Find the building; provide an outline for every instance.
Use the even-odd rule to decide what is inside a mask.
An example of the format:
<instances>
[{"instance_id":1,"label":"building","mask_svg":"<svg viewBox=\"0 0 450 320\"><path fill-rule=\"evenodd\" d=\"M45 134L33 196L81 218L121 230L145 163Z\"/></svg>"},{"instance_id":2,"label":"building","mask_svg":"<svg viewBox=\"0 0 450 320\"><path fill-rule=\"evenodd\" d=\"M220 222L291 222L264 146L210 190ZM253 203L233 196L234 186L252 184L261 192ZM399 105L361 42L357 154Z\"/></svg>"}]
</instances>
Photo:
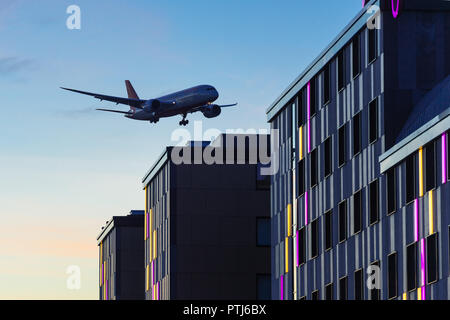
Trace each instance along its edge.
<instances>
[{"instance_id":1,"label":"building","mask_svg":"<svg viewBox=\"0 0 450 320\"><path fill-rule=\"evenodd\" d=\"M373 0L364 2L365 7L266 111L272 129L279 131L280 170L271 179L272 268L272 299L448 299L449 276L447 200L450 194L446 184L439 186L441 165L430 166L435 173L436 183L410 194L405 195L412 180L423 179L427 170L423 165L426 157L441 157L438 146L449 125L443 118L449 101L435 96L447 89L450 69L450 35L448 29L450 18L450 2L430 0L424 1L412 0L406 1ZM421 259L424 255L423 246L432 231L437 233L437 240L429 240L431 253L437 245L438 258ZM419 271L436 267L437 280L430 285ZM437 120L441 125L425 136L420 133L433 125ZM429 229L428 216L432 208L433 228ZM433 261L437 266L426 266L424 261ZM434 150L425 144L434 140ZM418 269L411 268L416 260ZM396 176L394 188L391 176ZM412 169L416 176L408 176ZM396 193L394 203L391 192Z\"/></svg>"},{"instance_id":2,"label":"building","mask_svg":"<svg viewBox=\"0 0 450 320\"><path fill-rule=\"evenodd\" d=\"M449 279L450 217L448 213L450 208L449 157L450 99L450 75L415 106L395 145L380 156L380 169L384 176L387 214L386 230L395 240L388 244L389 252L385 260L386 284L387 298L394 298L401 295L403 299L449 299L450 277ZM401 226L402 230L397 230Z\"/></svg>"},{"instance_id":3,"label":"building","mask_svg":"<svg viewBox=\"0 0 450 320\"><path fill-rule=\"evenodd\" d=\"M142 240L144 236L144 210L132 210L128 216L113 216L102 229L97 238L97 243L99 247L99 300L144 300L144 246Z\"/></svg>"},{"instance_id":4,"label":"building","mask_svg":"<svg viewBox=\"0 0 450 320\"><path fill-rule=\"evenodd\" d=\"M145 262L146 268L145 295L148 300L200 299L270 299L270 228L269 197L270 176L261 176L258 171L262 165L257 161L251 161L252 147L251 141L258 141L256 150L259 149L259 143L268 139L268 135L221 135L213 143L201 142L190 143L183 147L167 147L157 161L145 175L142 180L145 193ZM232 151L237 148L227 143L238 140L243 137L247 147L244 154ZM207 162L203 156L208 151L219 159L233 160L225 164ZM181 153L185 159L181 164L177 157Z\"/></svg>"}]
</instances>

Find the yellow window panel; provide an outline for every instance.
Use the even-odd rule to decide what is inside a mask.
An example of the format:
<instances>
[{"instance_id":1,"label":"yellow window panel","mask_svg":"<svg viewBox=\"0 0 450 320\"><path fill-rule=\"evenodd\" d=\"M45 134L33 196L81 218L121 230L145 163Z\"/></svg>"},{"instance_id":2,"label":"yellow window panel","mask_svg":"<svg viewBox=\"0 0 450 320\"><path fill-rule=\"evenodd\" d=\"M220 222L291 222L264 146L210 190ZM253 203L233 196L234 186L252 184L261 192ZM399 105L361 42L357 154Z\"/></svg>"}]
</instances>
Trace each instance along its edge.
<instances>
[{"instance_id":1,"label":"yellow window panel","mask_svg":"<svg viewBox=\"0 0 450 320\"><path fill-rule=\"evenodd\" d=\"M289 204L287 206L287 233L288 237L292 236L292 206L293 205Z\"/></svg>"}]
</instances>

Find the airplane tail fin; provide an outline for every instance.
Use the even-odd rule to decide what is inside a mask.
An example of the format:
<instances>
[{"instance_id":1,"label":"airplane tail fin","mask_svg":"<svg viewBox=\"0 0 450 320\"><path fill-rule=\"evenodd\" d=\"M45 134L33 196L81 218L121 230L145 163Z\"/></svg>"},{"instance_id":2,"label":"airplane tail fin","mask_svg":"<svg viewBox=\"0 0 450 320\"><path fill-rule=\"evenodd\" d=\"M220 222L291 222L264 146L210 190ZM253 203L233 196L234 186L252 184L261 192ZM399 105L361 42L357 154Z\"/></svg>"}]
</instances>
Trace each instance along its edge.
<instances>
[{"instance_id":1,"label":"airplane tail fin","mask_svg":"<svg viewBox=\"0 0 450 320\"><path fill-rule=\"evenodd\" d=\"M126 87L129 100L130 99L138 99L139 101L139 98L130 81L129 80L125 80ZM135 110L135 107L131 105L130 104L130 108L133 110Z\"/></svg>"}]
</instances>

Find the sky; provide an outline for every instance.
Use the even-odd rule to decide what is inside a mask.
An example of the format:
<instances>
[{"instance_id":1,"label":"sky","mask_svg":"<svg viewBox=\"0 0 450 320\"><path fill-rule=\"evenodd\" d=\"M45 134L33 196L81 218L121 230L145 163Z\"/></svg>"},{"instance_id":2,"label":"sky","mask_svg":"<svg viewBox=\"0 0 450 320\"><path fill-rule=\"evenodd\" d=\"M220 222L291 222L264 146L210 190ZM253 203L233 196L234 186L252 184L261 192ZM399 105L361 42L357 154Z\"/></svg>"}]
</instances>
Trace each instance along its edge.
<instances>
[{"instance_id":1,"label":"sky","mask_svg":"<svg viewBox=\"0 0 450 320\"><path fill-rule=\"evenodd\" d=\"M202 129L268 129L266 110L284 90L338 34L361 9L361 0L323 1L295 0L164 0L159 1L139 0L0 0L0 196L0 299L98 299L98 249L96 239L104 223L115 215L126 215L131 209L143 209L145 204L141 179L167 145L174 145L171 137L181 117L161 119L157 124L126 119L119 115L94 111L98 107L118 109L122 106L58 89L65 87L106 94L126 97L125 80L130 80L141 99L149 99L199 84L215 85L220 94L218 104L239 103L237 107L225 109L218 118L206 119L200 113L187 116L190 122L186 129L193 134L194 121L202 121ZM81 30L71 30L66 27L67 7L74 4L81 9ZM81 280L79 289L68 289L68 266L79 266Z\"/></svg>"}]
</instances>

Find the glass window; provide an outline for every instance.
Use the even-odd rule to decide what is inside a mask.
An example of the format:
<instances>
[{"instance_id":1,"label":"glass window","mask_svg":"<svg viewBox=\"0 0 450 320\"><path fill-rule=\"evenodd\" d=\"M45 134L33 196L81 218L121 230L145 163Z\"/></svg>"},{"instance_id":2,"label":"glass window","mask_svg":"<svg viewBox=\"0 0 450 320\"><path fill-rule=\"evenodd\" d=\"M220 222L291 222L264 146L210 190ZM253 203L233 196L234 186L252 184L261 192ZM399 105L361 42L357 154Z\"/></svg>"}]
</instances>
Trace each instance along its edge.
<instances>
[{"instance_id":1,"label":"glass window","mask_svg":"<svg viewBox=\"0 0 450 320\"><path fill-rule=\"evenodd\" d=\"M360 38L359 34L353 38L352 43L352 59L353 75L354 79L360 72L360 64L361 66L360 59Z\"/></svg>"},{"instance_id":2,"label":"glass window","mask_svg":"<svg viewBox=\"0 0 450 320\"><path fill-rule=\"evenodd\" d=\"M330 283L325 286L325 300L333 300L333 283Z\"/></svg>"},{"instance_id":3,"label":"glass window","mask_svg":"<svg viewBox=\"0 0 450 320\"><path fill-rule=\"evenodd\" d=\"M317 148L312 151L311 150L310 161L310 171L311 187L313 187L318 184L318 163Z\"/></svg>"},{"instance_id":4,"label":"glass window","mask_svg":"<svg viewBox=\"0 0 450 320\"><path fill-rule=\"evenodd\" d=\"M397 252L394 252L389 255L388 256L388 299L392 299L397 297L398 295L398 280L397 259Z\"/></svg>"},{"instance_id":5,"label":"glass window","mask_svg":"<svg viewBox=\"0 0 450 320\"><path fill-rule=\"evenodd\" d=\"M438 279L438 237L436 232L435 234L429 235L426 240L427 242L426 252L427 260L427 284L435 283Z\"/></svg>"},{"instance_id":6,"label":"glass window","mask_svg":"<svg viewBox=\"0 0 450 320\"><path fill-rule=\"evenodd\" d=\"M324 104L326 104L330 102L330 89L331 85L330 80L330 65L328 64L325 68L323 72L323 82L324 86L323 91Z\"/></svg>"},{"instance_id":7,"label":"glass window","mask_svg":"<svg viewBox=\"0 0 450 320\"><path fill-rule=\"evenodd\" d=\"M386 178L387 187L386 191L387 195L387 208L388 214L393 214L396 210L397 189L396 184L396 172L395 167L387 171Z\"/></svg>"},{"instance_id":8,"label":"glass window","mask_svg":"<svg viewBox=\"0 0 450 320\"><path fill-rule=\"evenodd\" d=\"M257 163L256 168L257 171L256 176L257 180L256 181L256 186L257 190L270 190L271 179L271 175L262 175L261 172L262 168L269 168L271 164L269 163L267 164Z\"/></svg>"},{"instance_id":9,"label":"glass window","mask_svg":"<svg viewBox=\"0 0 450 320\"><path fill-rule=\"evenodd\" d=\"M415 164L415 158L414 154L413 154L406 159L405 164L406 170L405 175L406 197L406 203L410 203L411 202L415 199L416 195L416 180L415 173L416 175Z\"/></svg>"},{"instance_id":10,"label":"glass window","mask_svg":"<svg viewBox=\"0 0 450 320\"><path fill-rule=\"evenodd\" d=\"M377 29L375 28L368 30L368 63L369 63L373 62L376 58L378 54L377 38Z\"/></svg>"},{"instance_id":11,"label":"glass window","mask_svg":"<svg viewBox=\"0 0 450 320\"><path fill-rule=\"evenodd\" d=\"M257 223L257 246L270 246L271 242L271 229L270 218L258 218L256 219Z\"/></svg>"},{"instance_id":12,"label":"glass window","mask_svg":"<svg viewBox=\"0 0 450 320\"><path fill-rule=\"evenodd\" d=\"M347 123L340 128L339 129L338 133L339 137L339 167L345 164L347 157L347 153L346 155L347 150L346 145L346 131Z\"/></svg>"},{"instance_id":13,"label":"glass window","mask_svg":"<svg viewBox=\"0 0 450 320\"><path fill-rule=\"evenodd\" d=\"M306 249L305 251L306 245L305 247L306 240L306 236L305 227L304 227L300 229L298 233L298 244L299 242L298 253L299 259L298 264L301 265L305 263L306 261Z\"/></svg>"},{"instance_id":14,"label":"glass window","mask_svg":"<svg viewBox=\"0 0 450 320\"><path fill-rule=\"evenodd\" d=\"M361 112L360 112L354 116L353 121L353 155L354 155L358 154L361 150Z\"/></svg>"},{"instance_id":15,"label":"glass window","mask_svg":"<svg viewBox=\"0 0 450 320\"><path fill-rule=\"evenodd\" d=\"M347 300L347 294L348 288L347 290L348 282L348 277L346 276L339 279L339 299L342 300Z\"/></svg>"},{"instance_id":16,"label":"glass window","mask_svg":"<svg viewBox=\"0 0 450 320\"><path fill-rule=\"evenodd\" d=\"M316 113L316 80L314 77L310 82L310 117L313 117Z\"/></svg>"},{"instance_id":17,"label":"glass window","mask_svg":"<svg viewBox=\"0 0 450 320\"><path fill-rule=\"evenodd\" d=\"M378 184L378 180L376 180L369 184L369 198L370 204L369 202L370 218L370 224L373 224L379 221L379 205Z\"/></svg>"},{"instance_id":18,"label":"glass window","mask_svg":"<svg viewBox=\"0 0 450 320\"><path fill-rule=\"evenodd\" d=\"M436 186L436 161L435 142L433 141L425 146L425 161L426 169L425 173L426 191L428 191L433 190Z\"/></svg>"},{"instance_id":19,"label":"glass window","mask_svg":"<svg viewBox=\"0 0 450 320\"><path fill-rule=\"evenodd\" d=\"M343 49L339 52L337 61L338 69L338 89L339 91L343 89L345 86L345 66L344 53L344 49Z\"/></svg>"},{"instance_id":20,"label":"glass window","mask_svg":"<svg viewBox=\"0 0 450 320\"><path fill-rule=\"evenodd\" d=\"M298 196L300 196L304 194L305 192L305 159L303 159L298 163L297 176L297 184L298 182L297 188Z\"/></svg>"},{"instance_id":21,"label":"glass window","mask_svg":"<svg viewBox=\"0 0 450 320\"><path fill-rule=\"evenodd\" d=\"M263 274L261 275L257 275L257 300L271 300L271 279L269 274Z\"/></svg>"},{"instance_id":22,"label":"glass window","mask_svg":"<svg viewBox=\"0 0 450 320\"><path fill-rule=\"evenodd\" d=\"M373 101L369 103L369 144L374 142L377 140L378 136L378 99L374 99Z\"/></svg>"},{"instance_id":23,"label":"glass window","mask_svg":"<svg viewBox=\"0 0 450 320\"><path fill-rule=\"evenodd\" d=\"M357 300L363 300L364 298L364 284L363 273L363 269L358 269L360 270L356 270L354 274L354 299Z\"/></svg>"},{"instance_id":24,"label":"glass window","mask_svg":"<svg viewBox=\"0 0 450 320\"><path fill-rule=\"evenodd\" d=\"M303 90L300 90L299 94L298 92L297 107L297 127L301 127L305 122L305 114L303 98Z\"/></svg>"},{"instance_id":25,"label":"glass window","mask_svg":"<svg viewBox=\"0 0 450 320\"><path fill-rule=\"evenodd\" d=\"M347 238L347 208L346 199L339 204L339 242L344 242Z\"/></svg>"},{"instance_id":26,"label":"glass window","mask_svg":"<svg viewBox=\"0 0 450 320\"><path fill-rule=\"evenodd\" d=\"M417 243L415 242L407 246L406 250L407 258L407 270L406 268L407 276L407 290L410 291L415 290L417 287Z\"/></svg>"},{"instance_id":27,"label":"glass window","mask_svg":"<svg viewBox=\"0 0 450 320\"><path fill-rule=\"evenodd\" d=\"M312 292L311 299L314 300L319 300L319 290L316 290Z\"/></svg>"},{"instance_id":28,"label":"glass window","mask_svg":"<svg viewBox=\"0 0 450 320\"><path fill-rule=\"evenodd\" d=\"M311 259L312 259L318 256L319 251L318 236L318 219L317 219L311 222Z\"/></svg>"},{"instance_id":29,"label":"glass window","mask_svg":"<svg viewBox=\"0 0 450 320\"><path fill-rule=\"evenodd\" d=\"M332 229L332 210L329 210L329 211L325 213L325 222L324 226L325 230L325 251L326 251L332 248L333 244L332 234L333 236Z\"/></svg>"},{"instance_id":30,"label":"glass window","mask_svg":"<svg viewBox=\"0 0 450 320\"><path fill-rule=\"evenodd\" d=\"M324 143L324 166L325 171L324 173L325 177L328 177L332 172L332 149L331 136L327 138Z\"/></svg>"},{"instance_id":31,"label":"glass window","mask_svg":"<svg viewBox=\"0 0 450 320\"><path fill-rule=\"evenodd\" d=\"M370 289L370 300L380 300L380 295L381 291L380 289L375 287L375 288ZM375 266L379 268L380 268L380 262L378 261L376 261L372 263L371 266Z\"/></svg>"},{"instance_id":32,"label":"glass window","mask_svg":"<svg viewBox=\"0 0 450 320\"><path fill-rule=\"evenodd\" d=\"M353 224L353 234L355 234L359 233L362 229L362 190L359 190L354 194L353 199L353 211L354 215Z\"/></svg>"}]
</instances>

